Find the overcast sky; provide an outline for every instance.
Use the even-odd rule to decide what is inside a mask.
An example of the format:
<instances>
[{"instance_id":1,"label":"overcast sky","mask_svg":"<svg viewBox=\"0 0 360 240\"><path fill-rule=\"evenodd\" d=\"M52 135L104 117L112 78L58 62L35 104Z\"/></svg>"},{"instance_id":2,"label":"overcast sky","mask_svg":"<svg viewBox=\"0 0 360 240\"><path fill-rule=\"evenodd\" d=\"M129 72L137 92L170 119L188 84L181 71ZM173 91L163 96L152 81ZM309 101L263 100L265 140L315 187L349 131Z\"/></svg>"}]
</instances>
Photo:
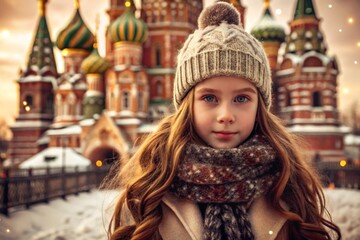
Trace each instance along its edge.
<instances>
[{"instance_id":1,"label":"overcast sky","mask_svg":"<svg viewBox=\"0 0 360 240\"><path fill-rule=\"evenodd\" d=\"M338 106L340 111L345 111L352 102L359 98L360 90L360 0L315 0L314 2L317 14L322 20L320 27L325 36L325 42L328 47L328 56L336 55L340 67L341 73L338 79ZM37 0L0 0L0 118L5 117L10 123L17 114L18 110L18 92L16 82L19 69L24 67L28 59L29 50L32 45L34 31L37 26ZM52 40L55 41L57 35L68 23L74 12L74 0L49 0L47 6L47 19L49 28L52 35ZM110 0L80 0L80 10L84 20L94 33L96 15L99 14L101 23L99 31L100 53L104 55L103 34L108 21L106 11L109 5ZM275 19L288 31L288 22L292 19L296 0L271 0L271 8ZM246 18L246 30L250 30L263 14L263 0L242 0L243 5L247 7ZM56 48L57 66L59 71L63 71L63 63L58 50ZM205 6L215 1L205 0ZM353 22L349 24L349 18L353 18Z\"/></svg>"}]
</instances>

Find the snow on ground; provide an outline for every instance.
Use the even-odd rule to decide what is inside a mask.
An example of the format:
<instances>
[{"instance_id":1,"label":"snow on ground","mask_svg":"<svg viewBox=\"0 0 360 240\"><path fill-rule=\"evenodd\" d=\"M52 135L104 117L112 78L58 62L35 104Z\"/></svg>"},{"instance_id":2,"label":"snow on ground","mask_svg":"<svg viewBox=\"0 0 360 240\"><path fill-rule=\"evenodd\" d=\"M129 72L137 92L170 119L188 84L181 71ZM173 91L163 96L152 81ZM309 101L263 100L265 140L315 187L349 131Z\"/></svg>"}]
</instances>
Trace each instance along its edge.
<instances>
[{"instance_id":1,"label":"snow on ground","mask_svg":"<svg viewBox=\"0 0 360 240\"><path fill-rule=\"evenodd\" d=\"M32 207L28 210L18 210L10 212L10 217L6 217L0 214L0 239L3 240L100 240L106 240L106 231L112 210L112 206L118 194L116 191L101 191L95 190L89 193L82 193L77 196L68 196L67 200L57 199L52 201L48 204L39 204ZM344 240L360 240L360 191L341 189L331 190L326 188L325 193L328 204L328 208L333 217L334 222L338 224L342 231Z\"/></svg>"},{"instance_id":2,"label":"snow on ground","mask_svg":"<svg viewBox=\"0 0 360 240\"><path fill-rule=\"evenodd\" d=\"M67 200L59 199L50 201L49 204L40 204L32 206L28 211L24 209L16 211L10 213L10 217L8 218L0 214L0 239L3 240L93 240L99 240L106 239L106 232L112 210L108 207L113 205L113 201L117 196L118 192L100 191L95 190L89 193L81 193L77 196L73 195L67 197Z\"/></svg>"}]
</instances>

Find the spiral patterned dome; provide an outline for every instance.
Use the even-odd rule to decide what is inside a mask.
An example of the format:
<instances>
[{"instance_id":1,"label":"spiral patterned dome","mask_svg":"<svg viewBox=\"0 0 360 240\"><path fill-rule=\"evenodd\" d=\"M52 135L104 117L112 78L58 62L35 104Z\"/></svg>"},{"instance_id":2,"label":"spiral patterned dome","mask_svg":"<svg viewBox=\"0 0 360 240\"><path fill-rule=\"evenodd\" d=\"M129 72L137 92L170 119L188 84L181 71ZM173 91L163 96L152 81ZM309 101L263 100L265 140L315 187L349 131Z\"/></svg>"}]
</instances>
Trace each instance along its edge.
<instances>
[{"instance_id":1,"label":"spiral patterned dome","mask_svg":"<svg viewBox=\"0 0 360 240\"><path fill-rule=\"evenodd\" d=\"M67 49L68 48L73 49L77 49L91 51L93 48L94 40L95 40L94 36L84 22L81 16L78 8L77 8L74 16L70 22L59 34L55 43L57 47L61 50Z\"/></svg>"},{"instance_id":2,"label":"spiral patterned dome","mask_svg":"<svg viewBox=\"0 0 360 240\"><path fill-rule=\"evenodd\" d=\"M113 22L110 27L110 32L111 38L114 43L123 41L139 43L141 44L145 42L147 35L147 28L145 23L140 19L135 18L135 17L132 11L128 9L127 11L126 11Z\"/></svg>"},{"instance_id":3,"label":"spiral patterned dome","mask_svg":"<svg viewBox=\"0 0 360 240\"><path fill-rule=\"evenodd\" d=\"M283 27L278 23L273 18L269 8L267 8L263 16L260 20L253 28L251 31L251 34L260 41L269 41L284 42L285 38L285 31Z\"/></svg>"},{"instance_id":4,"label":"spiral patterned dome","mask_svg":"<svg viewBox=\"0 0 360 240\"><path fill-rule=\"evenodd\" d=\"M81 65L81 69L83 70L85 74L103 74L109 67L109 63L103 58L100 55L96 46L88 57L84 59Z\"/></svg>"}]
</instances>

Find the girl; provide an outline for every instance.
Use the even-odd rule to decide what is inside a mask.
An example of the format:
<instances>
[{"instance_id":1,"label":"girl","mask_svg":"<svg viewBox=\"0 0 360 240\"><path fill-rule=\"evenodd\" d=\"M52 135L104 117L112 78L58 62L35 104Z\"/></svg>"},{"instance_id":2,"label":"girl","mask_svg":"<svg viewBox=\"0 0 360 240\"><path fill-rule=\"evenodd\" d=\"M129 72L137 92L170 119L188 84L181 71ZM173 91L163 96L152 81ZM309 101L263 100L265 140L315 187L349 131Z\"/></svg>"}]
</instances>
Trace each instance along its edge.
<instances>
[{"instance_id":1,"label":"girl","mask_svg":"<svg viewBox=\"0 0 360 240\"><path fill-rule=\"evenodd\" d=\"M240 16L234 7L224 2L219 2L203 10L199 18L199 29L189 36L179 54L174 86L174 105L177 111L160 122L156 131L148 136L134 155L123 168L116 180L123 183L124 191L116 206L109 229L109 239L261 239L330 239L334 232L339 240L342 236L337 226L323 216L326 212L324 196L317 176L305 161L300 149L301 144L298 139L287 131L278 118L269 111L271 100L271 74L267 58L259 42L240 27Z\"/></svg>"}]
</instances>

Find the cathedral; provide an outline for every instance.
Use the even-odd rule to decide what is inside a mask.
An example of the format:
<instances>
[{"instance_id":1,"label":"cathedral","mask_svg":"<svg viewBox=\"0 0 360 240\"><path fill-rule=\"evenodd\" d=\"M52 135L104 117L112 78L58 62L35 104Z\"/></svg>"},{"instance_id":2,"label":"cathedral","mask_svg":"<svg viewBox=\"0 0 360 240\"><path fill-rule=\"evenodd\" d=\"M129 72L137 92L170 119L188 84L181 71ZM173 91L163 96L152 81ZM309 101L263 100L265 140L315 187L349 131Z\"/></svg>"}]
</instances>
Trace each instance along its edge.
<instances>
[{"instance_id":1,"label":"cathedral","mask_svg":"<svg viewBox=\"0 0 360 240\"><path fill-rule=\"evenodd\" d=\"M64 26L53 43L48 28L46 14L47 0L38 0L38 23L30 49L26 67L21 72L18 80L20 112L12 127L13 139L10 145L10 160L12 165L16 166L32 156L49 147L63 147L72 148L99 166L115 159L133 154L140 142L141 137L153 131L158 121L174 110L172 104L172 95L177 53L187 37L197 26L197 19L203 7L202 0L141 0L141 8L136 9L133 0L109 0L108 16L109 20L105 37L106 55L101 57L98 51L97 34L90 31L82 17L79 0L75 0L74 11L68 25ZM337 78L339 71L336 58L328 55L315 6L312 0L297 0L293 17L289 22L290 32L286 33L282 26L272 17L270 0L264 0L264 14L250 31L263 45L270 62L273 80L273 98L272 111L283 119L284 123L291 131L304 137L309 146L308 151L313 160L338 161L344 158L344 138L345 132L340 124L337 106ZM58 73L53 50L54 46L60 50L64 61L64 73ZM244 26L246 15L246 8L240 0L227 0L239 10ZM279 57L281 46L285 49Z\"/></svg>"}]
</instances>

